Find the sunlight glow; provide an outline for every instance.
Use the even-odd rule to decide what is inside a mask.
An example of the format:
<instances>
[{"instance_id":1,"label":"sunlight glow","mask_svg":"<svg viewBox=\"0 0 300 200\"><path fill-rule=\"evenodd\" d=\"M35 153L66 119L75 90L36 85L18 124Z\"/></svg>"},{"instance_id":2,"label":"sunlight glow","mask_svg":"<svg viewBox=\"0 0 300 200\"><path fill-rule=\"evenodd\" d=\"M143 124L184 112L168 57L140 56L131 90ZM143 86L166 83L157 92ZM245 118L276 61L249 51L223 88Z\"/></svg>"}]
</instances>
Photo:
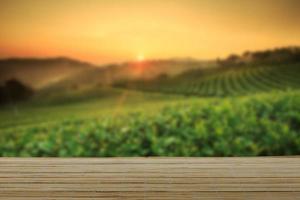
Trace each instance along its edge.
<instances>
[{"instance_id":1,"label":"sunlight glow","mask_svg":"<svg viewBox=\"0 0 300 200\"><path fill-rule=\"evenodd\" d=\"M145 59L145 58L143 54L139 54L137 57L137 61L139 62L143 62Z\"/></svg>"},{"instance_id":2,"label":"sunlight glow","mask_svg":"<svg viewBox=\"0 0 300 200\"><path fill-rule=\"evenodd\" d=\"M117 0L89 0L88 2L79 0L0 0L0 58L19 57L69 57L98 64L133 61L139 62L151 59L160 59L183 58L189 57L202 60L226 57L232 53L240 54L248 50L258 50L295 45L300 45L300 28L299 24L300 10L300 0L254 0L250 1L240 0Z\"/></svg>"}]
</instances>

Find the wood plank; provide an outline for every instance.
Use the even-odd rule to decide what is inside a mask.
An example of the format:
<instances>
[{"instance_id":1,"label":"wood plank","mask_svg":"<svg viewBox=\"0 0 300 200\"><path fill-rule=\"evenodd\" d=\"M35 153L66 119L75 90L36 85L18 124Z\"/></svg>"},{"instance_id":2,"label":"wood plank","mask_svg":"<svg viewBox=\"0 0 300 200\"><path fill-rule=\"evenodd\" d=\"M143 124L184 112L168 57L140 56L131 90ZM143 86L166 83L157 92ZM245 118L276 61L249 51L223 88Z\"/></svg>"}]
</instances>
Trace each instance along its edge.
<instances>
[{"instance_id":1,"label":"wood plank","mask_svg":"<svg viewBox=\"0 0 300 200\"><path fill-rule=\"evenodd\" d=\"M300 157L259 157L257 158L0 158L0 199L116 199L226 199L292 199L300 199Z\"/></svg>"}]
</instances>

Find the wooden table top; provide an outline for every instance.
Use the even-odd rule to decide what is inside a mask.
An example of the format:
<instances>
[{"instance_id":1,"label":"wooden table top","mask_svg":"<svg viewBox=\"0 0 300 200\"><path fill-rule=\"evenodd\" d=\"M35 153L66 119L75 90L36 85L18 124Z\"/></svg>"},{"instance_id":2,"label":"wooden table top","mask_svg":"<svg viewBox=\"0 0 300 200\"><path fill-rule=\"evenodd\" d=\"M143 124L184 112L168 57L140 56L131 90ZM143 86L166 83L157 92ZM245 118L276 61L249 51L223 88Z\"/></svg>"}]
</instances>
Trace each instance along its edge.
<instances>
[{"instance_id":1,"label":"wooden table top","mask_svg":"<svg viewBox=\"0 0 300 200\"><path fill-rule=\"evenodd\" d=\"M230 200L248 199L277 200L295 200L300 199L300 157L260 157L256 158L0 158L0 199L78 199L149 199L153 200L160 199L171 199Z\"/></svg>"}]
</instances>

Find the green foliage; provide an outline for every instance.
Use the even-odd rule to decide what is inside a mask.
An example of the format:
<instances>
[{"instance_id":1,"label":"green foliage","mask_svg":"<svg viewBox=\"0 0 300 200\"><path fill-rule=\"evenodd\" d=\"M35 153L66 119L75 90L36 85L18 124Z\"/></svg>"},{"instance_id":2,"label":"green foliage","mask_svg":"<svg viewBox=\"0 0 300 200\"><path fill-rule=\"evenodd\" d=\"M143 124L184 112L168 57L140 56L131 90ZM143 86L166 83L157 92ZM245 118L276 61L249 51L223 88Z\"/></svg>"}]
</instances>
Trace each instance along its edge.
<instances>
[{"instance_id":1,"label":"green foliage","mask_svg":"<svg viewBox=\"0 0 300 200\"><path fill-rule=\"evenodd\" d=\"M188 100L176 105L165 107L158 113L150 115L145 112L135 112L116 117L65 120L54 125L31 128L26 128L18 132L11 130L1 134L0 141L0 156L81 156L85 157L96 156L234 156L281 155L300 155L300 92L295 91L236 98L214 99L208 101Z\"/></svg>"}]
</instances>

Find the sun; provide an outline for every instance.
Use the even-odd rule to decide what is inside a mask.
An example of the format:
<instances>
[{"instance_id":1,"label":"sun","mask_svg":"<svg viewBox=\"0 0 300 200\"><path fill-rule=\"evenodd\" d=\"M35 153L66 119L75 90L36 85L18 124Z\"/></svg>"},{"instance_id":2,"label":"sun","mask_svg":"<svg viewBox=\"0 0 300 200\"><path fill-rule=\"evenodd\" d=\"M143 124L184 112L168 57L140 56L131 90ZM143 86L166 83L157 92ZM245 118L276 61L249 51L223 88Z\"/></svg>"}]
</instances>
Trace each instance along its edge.
<instances>
[{"instance_id":1,"label":"sun","mask_svg":"<svg viewBox=\"0 0 300 200\"><path fill-rule=\"evenodd\" d=\"M139 54L138 56L137 54L137 61L139 62L143 62L145 60L145 56L143 54Z\"/></svg>"}]
</instances>

